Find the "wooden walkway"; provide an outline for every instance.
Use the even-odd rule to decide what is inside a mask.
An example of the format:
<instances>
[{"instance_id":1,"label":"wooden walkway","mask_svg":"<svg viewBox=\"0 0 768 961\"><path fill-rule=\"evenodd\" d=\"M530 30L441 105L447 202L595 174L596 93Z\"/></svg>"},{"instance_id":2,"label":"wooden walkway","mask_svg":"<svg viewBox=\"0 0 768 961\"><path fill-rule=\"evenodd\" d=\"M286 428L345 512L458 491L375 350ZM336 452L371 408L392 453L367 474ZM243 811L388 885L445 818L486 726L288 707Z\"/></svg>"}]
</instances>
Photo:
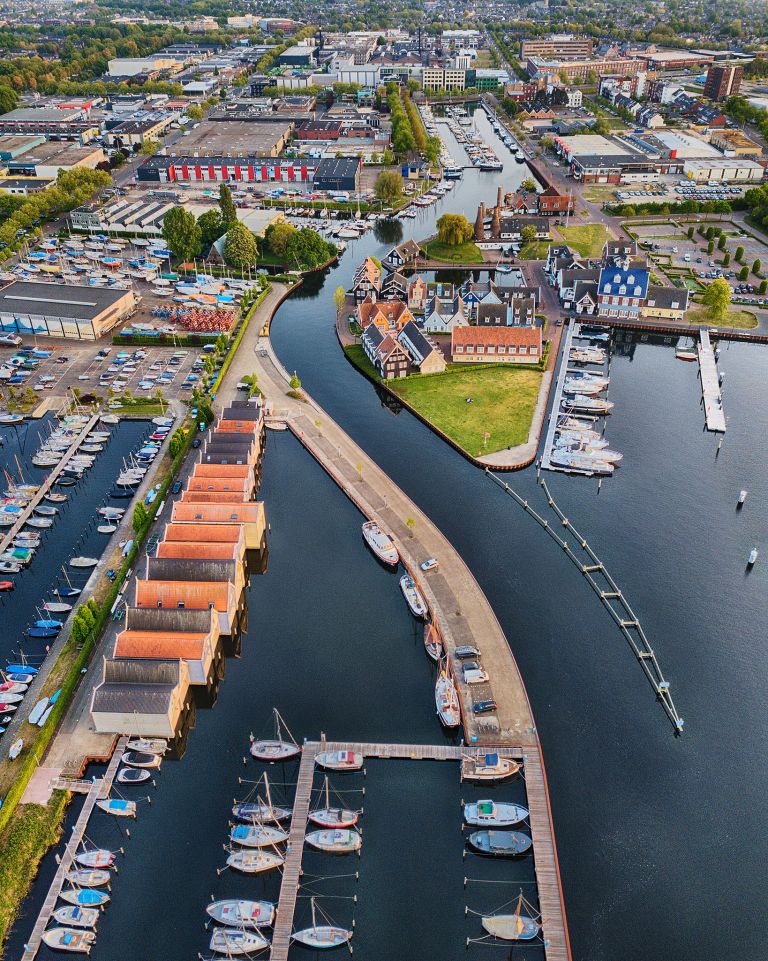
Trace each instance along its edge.
<instances>
[{"instance_id":1,"label":"wooden walkway","mask_svg":"<svg viewBox=\"0 0 768 961\"><path fill-rule=\"evenodd\" d=\"M475 754L478 750L478 746L433 745L359 742L314 742L315 754L321 751L347 751L361 754L365 757L386 759L429 760L442 760L458 762L466 755ZM505 757L521 758L523 754L522 748L505 746L493 747L493 751Z\"/></svg>"},{"instance_id":2,"label":"wooden walkway","mask_svg":"<svg viewBox=\"0 0 768 961\"><path fill-rule=\"evenodd\" d=\"M722 398L717 367L714 352L711 346L709 331L701 330L698 352L701 384L705 413L706 426L709 431L724 433L726 429L726 420L722 404Z\"/></svg>"},{"instance_id":3,"label":"wooden walkway","mask_svg":"<svg viewBox=\"0 0 768 961\"><path fill-rule=\"evenodd\" d=\"M73 829L72 834L61 857L57 871L24 951L21 961L34 961L42 943L42 936L45 931L55 909L65 881L65 875L71 868L86 831L89 820L97 801L108 796L128 739L124 736L119 741L104 776L91 782L82 810ZM78 786L75 790L80 790L80 786L88 782L74 781ZM67 779L55 779L63 781Z\"/></svg>"},{"instance_id":4,"label":"wooden walkway","mask_svg":"<svg viewBox=\"0 0 768 961\"><path fill-rule=\"evenodd\" d=\"M41 487L24 510L20 513L16 522L0 540L0 553L5 552L15 537L51 488L58 477L68 462L72 458L100 418L101 414L97 413L91 418L56 466L52 470Z\"/></svg>"},{"instance_id":5,"label":"wooden walkway","mask_svg":"<svg viewBox=\"0 0 768 961\"><path fill-rule=\"evenodd\" d=\"M304 744L295 795L287 851L284 865L270 955L270 961L286 961L290 947L295 909L301 876L301 864L315 769L315 758L318 747L318 742Z\"/></svg>"}]
</instances>

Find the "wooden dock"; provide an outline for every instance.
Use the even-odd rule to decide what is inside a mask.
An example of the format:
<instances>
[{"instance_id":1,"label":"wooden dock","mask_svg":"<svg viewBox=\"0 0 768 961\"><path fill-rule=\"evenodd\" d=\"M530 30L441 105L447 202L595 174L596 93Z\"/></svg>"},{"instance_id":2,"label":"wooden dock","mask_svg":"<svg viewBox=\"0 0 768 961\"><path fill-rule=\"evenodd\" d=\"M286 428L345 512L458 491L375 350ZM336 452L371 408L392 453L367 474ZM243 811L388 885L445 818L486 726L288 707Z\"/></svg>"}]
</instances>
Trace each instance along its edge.
<instances>
[{"instance_id":1,"label":"wooden dock","mask_svg":"<svg viewBox=\"0 0 768 961\"><path fill-rule=\"evenodd\" d=\"M91 782L84 804L62 856L56 873L37 919L29 940L25 946L21 961L34 961L42 943L42 937L55 909L65 881L65 876L71 869L87 828L89 820L97 801L108 796L127 743L128 737L122 737L119 741L104 776ZM73 781L77 786L74 790L80 791L83 784L89 782ZM67 779L55 779L60 782Z\"/></svg>"},{"instance_id":2,"label":"wooden dock","mask_svg":"<svg viewBox=\"0 0 768 961\"><path fill-rule=\"evenodd\" d=\"M711 345L709 331L702 329L700 333L700 341L698 352L701 386L705 413L706 426L709 431L724 433L726 429L726 421L723 408L719 377L714 351Z\"/></svg>"},{"instance_id":3,"label":"wooden dock","mask_svg":"<svg viewBox=\"0 0 768 961\"><path fill-rule=\"evenodd\" d=\"M39 490L20 514L16 522L0 540L0 553L5 552L16 536L53 485L68 462L72 458L100 418L101 414L99 413L91 417L86 425L59 462L52 470Z\"/></svg>"}]
</instances>

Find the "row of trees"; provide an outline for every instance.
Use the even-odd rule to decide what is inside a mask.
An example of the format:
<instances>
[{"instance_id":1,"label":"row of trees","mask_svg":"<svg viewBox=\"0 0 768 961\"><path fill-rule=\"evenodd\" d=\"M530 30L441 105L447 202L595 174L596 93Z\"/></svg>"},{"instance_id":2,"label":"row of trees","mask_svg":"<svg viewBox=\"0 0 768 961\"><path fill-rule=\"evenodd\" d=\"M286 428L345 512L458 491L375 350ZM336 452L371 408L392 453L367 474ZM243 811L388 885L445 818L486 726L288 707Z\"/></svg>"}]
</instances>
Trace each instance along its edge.
<instances>
[{"instance_id":1,"label":"row of trees","mask_svg":"<svg viewBox=\"0 0 768 961\"><path fill-rule=\"evenodd\" d=\"M404 159L410 153L414 152L416 148L416 141L411 124L398 88L396 84L388 84L387 89L387 102L390 114L392 129L392 148L397 159Z\"/></svg>"}]
</instances>

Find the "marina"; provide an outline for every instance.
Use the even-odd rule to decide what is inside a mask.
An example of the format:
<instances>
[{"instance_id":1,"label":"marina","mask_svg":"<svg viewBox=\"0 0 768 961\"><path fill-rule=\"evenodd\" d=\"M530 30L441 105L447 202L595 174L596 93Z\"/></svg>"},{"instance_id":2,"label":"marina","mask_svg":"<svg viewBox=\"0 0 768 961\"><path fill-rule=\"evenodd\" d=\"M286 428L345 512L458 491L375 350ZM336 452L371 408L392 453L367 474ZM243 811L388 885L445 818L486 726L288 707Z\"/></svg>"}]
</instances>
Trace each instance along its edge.
<instances>
[{"instance_id":1,"label":"marina","mask_svg":"<svg viewBox=\"0 0 768 961\"><path fill-rule=\"evenodd\" d=\"M722 402L721 385L721 377L718 372L715 353L711 344L709 331L702 329L700 333L700 342L698 348L699 370L707 430L722 433L726 432L726 419Z\"/></svg>"}]
</instances>

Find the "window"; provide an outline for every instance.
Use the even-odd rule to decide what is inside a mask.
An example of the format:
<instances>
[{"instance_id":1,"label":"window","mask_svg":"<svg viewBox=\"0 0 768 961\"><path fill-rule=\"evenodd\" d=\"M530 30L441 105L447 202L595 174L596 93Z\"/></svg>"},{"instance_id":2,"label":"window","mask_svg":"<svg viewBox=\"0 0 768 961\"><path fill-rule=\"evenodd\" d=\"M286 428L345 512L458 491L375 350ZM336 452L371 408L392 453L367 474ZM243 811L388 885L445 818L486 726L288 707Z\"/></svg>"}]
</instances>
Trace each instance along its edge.
<instances>
[{"instance_id":1,"label":"window","mask_svg":"<svg viewBox=\"0 0 768 961\"><path fill-rule=\"evenodd\" d=\"M481 353L481 354L485 352L485 349L483 345L478 345L476 351L477 353Z\"/></svg>"},{"instance_id":2,"label":"window","mask_svg":"<svg viewBox=\"0 0 768 961\"><path fill-rule=\"evenodd\" d=\"M456 353L463 353L464 349L463 345L456 345L455 350Z\"/></svg>"},{"instance_id":3,"label":"window","mask_svg":"<svg viewBox=\"0 0 768 961\"><path fill-rule=\"evenodd\" d=\"M498 353L501 354L505 354L507 349L505 345L499 345L498 349Z\"/></svg>"},{"instance_id":4,"label":"window","mask_svg":"<svg viewBox=\"0 0 768 961\"><path fill-rule=\"evenodd\" d=\"M185 607L185 602L181 600L177 602L177 608L180 609L184 609Z\"/></svg>"}]
</instances>

